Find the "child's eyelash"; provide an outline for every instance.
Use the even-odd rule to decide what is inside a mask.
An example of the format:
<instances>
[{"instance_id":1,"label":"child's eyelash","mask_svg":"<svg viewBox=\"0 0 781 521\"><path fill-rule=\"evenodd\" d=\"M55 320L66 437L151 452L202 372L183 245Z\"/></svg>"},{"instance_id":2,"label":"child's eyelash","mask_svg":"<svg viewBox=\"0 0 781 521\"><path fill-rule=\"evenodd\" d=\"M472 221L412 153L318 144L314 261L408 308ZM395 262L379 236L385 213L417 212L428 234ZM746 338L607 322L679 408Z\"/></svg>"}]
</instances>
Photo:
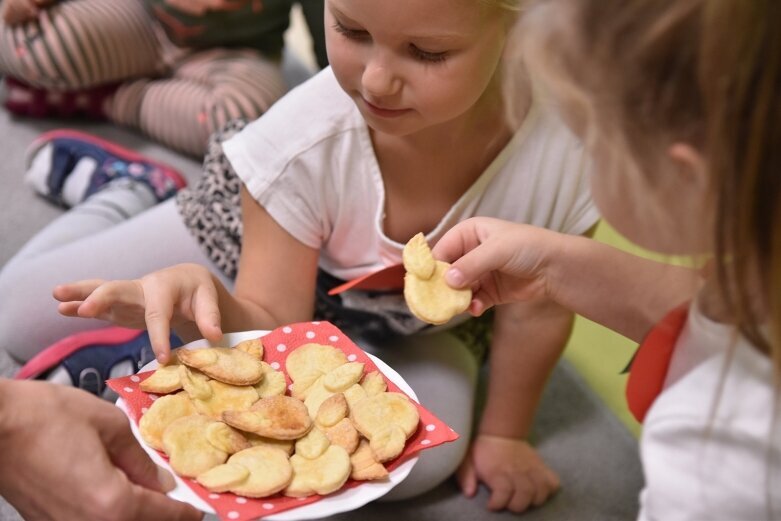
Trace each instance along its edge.
<instances>
[{"instance_id":1,"label":"child's eyelash","mask_svg":"<svg viewBox=\"0 0 781 521\"><path fill-rule=\"evenodd\" d=\"M448 52L431 52L425 51L420 49L414 45L410 45L410 51L413 56L418 59L422 61L430 62L435 63L440 63L445 61L448 55Z\"/></svg>"},{"instance_id":2,"label":"child's eyelash","mask_svg":"<svg viewBox=\"0 0 781 521\"><path fill-rule=\"evenodd\" d=\"M368 32L358 30L350 29L344 26L340 22L335 22L333 25L334 30L341 34L349 39L358 40L363 40L368 39Z\"/></svg>"},{"instance_id":3,"label":"child's eyelash","mask_svg":"<svg viewBox=\"0 0 781 521\"><path fill-rule=\"evenodd\" d=\"M432 63L440 63L446 60L448 53L446 52L430 52L419 49L416 45L410 44L409 49L413 57L421 61ZM366 31L347 28L339 22L337 20L332 26L334 30L350 40L363 41L370 39L370 35Z\"/></svg>"}]
</instances>

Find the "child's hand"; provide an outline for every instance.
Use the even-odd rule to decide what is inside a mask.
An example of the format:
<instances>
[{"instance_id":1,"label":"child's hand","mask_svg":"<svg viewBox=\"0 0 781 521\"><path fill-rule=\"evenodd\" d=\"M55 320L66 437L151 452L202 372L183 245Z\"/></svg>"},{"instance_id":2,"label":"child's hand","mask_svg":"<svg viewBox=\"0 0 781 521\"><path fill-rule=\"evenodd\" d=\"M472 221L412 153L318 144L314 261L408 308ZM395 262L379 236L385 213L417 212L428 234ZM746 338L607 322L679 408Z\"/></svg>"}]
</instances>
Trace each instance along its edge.
<instances>
[{"instance_id":1,"label":"child's hand","mask_svg":"<svg viewBox=\"0 0 781 521\"><path fill-rule=\"evenodd\" d=\"M478 435L472 444L468 454L458 471L457 476L462 491L468 497L473 497L477 491L478 485L481 481L492 491L487 507L491 510L501 510L506 508L517 513L524 512L530 505L541 506L560 486L559 477L542 460L536 451L525 440L489 435Z\"/></svg>"},{"instance_id":2,"label":"child's hand","mask_svg":"<svg viewBox=\"0 0 781 521\"><path fill-rule=\"evenodd\" d=\"M472 287L473 299L469 309L472 314L479 315L490 306L548 296L549 287L546 277L546 263L557 246L560 234L536 227L489 218L478 217L466 220L456 225L444 235L432 249L434 257L454 264L446 273L446 281L454 288Z\"/></svg>"},{"instance_id":3,"label":"child's hand","mask_svg":"<svg viewBox=\"0 0 781 521\"><path fill-rule=\"evenodd\" d=\"M121 326L148 330L153 349L161 363L167 363L170 350L169 336L171 327L195 324L202 335L209 340L216 341L222 337L217 284L215 280L206 268L195 264L183 264L155 272L136 280L118 281L87 280L59 286L54 289L54 297L61 302L57 310L65 316L103 319Z\"/></svg>"}]
</instances>

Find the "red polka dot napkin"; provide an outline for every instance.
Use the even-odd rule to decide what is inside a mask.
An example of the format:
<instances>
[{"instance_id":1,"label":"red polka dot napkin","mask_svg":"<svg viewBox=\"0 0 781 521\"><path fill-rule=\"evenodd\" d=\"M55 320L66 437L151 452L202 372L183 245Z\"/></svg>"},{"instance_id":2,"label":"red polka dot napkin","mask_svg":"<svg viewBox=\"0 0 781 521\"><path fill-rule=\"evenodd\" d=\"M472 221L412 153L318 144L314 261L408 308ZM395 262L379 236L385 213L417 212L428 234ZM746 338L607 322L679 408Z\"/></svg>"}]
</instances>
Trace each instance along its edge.
<instances>
[{"instance_id":1,"label":"red polka dot napkin","mask_svg":"<svg viewBox=\"0 0 781 521\"><path fill-rule=\"evenodd\" d=\"M350 361L357 361L365 363L365 373L379 370L366 353L357 346L340 330L331 323L325 321L300 323L277 328L261 338L264 348L264 360L274 368L285 372L285 360L290 352L307 343L319 343L333 346L343 351ZM289 498L279 495L261 499L244 498L228 493L215 494L203 488L193 480L185 479L185 483L201 498L213 508L221 519L245 521L259 518L319 501L324 496L313 496L301 499ZM385 464L390 473L411 456L421 451L457 439L458 434L418 403L420 422L417 432L408 440L404 451L398 458ZM140 390L139 383L153 373L147 372L127 377L109 380L108 385L124 399L131 419L137 424L139 419L157 397ZM402 392L388 377L384 375L389 391ZM363 482L348 480L346 488L361 487ZM286 373L288 386L292 383Z\"/></svg>"}]
</instances>

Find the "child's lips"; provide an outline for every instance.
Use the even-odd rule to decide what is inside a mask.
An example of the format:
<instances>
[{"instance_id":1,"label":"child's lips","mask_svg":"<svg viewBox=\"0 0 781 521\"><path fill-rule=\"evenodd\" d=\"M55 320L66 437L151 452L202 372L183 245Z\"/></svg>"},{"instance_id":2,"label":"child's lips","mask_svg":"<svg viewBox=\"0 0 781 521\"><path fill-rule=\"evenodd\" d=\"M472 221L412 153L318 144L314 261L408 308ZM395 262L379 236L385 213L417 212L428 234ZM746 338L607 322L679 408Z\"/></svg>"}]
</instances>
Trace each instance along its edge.
<instances>
[{"instance_id":1,"label":"child's lips","mask_svg":"<svg viewBox=\"0 0 781 521\"><path fill-rule=\"evenodd\" d=\"M411 111L411 109L395 109L383 107L370 102L365 97L361 97L362 101L371 113L381 117L385 117L389 118L396 117L403 115Z\"/></svg>"}]
</instances>

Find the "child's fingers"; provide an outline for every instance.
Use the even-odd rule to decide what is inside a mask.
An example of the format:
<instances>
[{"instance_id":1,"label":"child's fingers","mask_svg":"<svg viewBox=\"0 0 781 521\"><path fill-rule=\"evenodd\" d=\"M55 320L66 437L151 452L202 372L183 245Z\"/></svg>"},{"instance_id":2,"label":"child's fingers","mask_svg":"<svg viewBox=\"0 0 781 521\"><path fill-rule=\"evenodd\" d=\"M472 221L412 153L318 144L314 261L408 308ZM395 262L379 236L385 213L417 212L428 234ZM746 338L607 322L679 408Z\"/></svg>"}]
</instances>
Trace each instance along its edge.
<instances>
[{"instance_id":1,"label":"child's fingers","mask_svg":"<svg viewBox=\"0 0 781 521\"><path fill-rule=\"evenodd\" d=\"M213 342L217 342L222 338L221 321L221 317L218 306L218 296L215 288L212 286L201 285L196 291L195 297L193 300L193 314L199 330L205 338Z\"/></svg>"},{"instance_id":2,"label":"child's fingers","mask_svg":"<svg viewBox=\"0 0 781 521\"><path fill-rule=\"evenodd\" d=\"M111 281L99 285L92 291L87 294L78 310L78 316L85 318L97 318L106 317L110 314L112 307L118 304L127 305L143 306L143 292L140 287L133 281Z\"/></svg>"},{"instance_id":3,"label":"child's fingers","mask_svg":"<svg viewBox=\"0 0 781 521\"><path fill-rule=\"evenodd\" d=\"M505 508L513 494L513 485L509 478L503 474L499 474L494 476L490 483L491 493L487 506L491 510L501 510Z\"/></svg>"},{"instance_id":4,"label":"child's fingers","mask_svg":"<svg viewBox=\"0 0 781 521\"><path fill-rule=\"evenodd\" d=\"M458 482L463 494L467 497L474 497L477 491L478 483L477 473L469 455L459 468L456 475Z\"/></svg>"},{"instance_id":5,"label":"child's fingers","mask_svg":"<svg viewBox=\"0 0 781 521\"><path fill-rule=\"evenodd\" d=\"M525 487L521 486L517 486L508 501L506 507L513 512L518 513L522 512L528 509L530 505L533 501L534 493L528 489L528 485Z\"/></svg>"},{"instance_id":6,"label":"child's fingers","mask_svg":"<svg viewBox=\"0 0 781 521\"><path fill-rule=\"evenodd\" d=\"M144 319L146 324L153 350L156 354L158 362L165 364L169 361L171 323L174 307L174 297L169 287L149 284L144 287L144 300L145 306Z\"/></svg>"},{"instance_id":7,"label":"child's fingers","mask_svg":"<svg viewBox=\"0 0 781 521\"><path fill-rule=\"evenodd\" d=\"M84 301L73 301L69 302L62 302L58 304L58 311L61 315L71 317L78 317L78 310L81 305Z\"/></svg>"},{"instance_id":8,"label":"child's fingers","mask_svg":"<svg viewBox=\"0 0 781 521\"><path fill-rule=\"evenodd\" d=\"M94 291L106 281L99 279L91 279L58 285L53 290L53 297L57 300L62 302L75 301L83 301Z\"/></svg>"}]
</instances>

